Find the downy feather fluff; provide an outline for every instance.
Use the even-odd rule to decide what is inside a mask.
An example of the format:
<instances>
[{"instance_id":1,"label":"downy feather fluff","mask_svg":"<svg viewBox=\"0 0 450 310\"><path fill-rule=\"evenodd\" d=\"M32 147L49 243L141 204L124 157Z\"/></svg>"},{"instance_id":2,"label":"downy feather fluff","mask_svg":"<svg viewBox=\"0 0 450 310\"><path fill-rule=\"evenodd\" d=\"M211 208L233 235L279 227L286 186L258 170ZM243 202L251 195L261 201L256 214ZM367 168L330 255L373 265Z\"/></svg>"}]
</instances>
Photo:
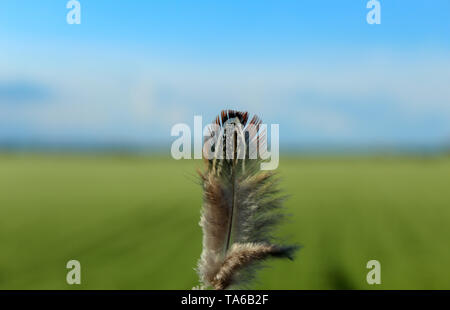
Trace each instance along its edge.
<instances>
[{"instance_id":1,"label":"downy feather fluff","mask_svg":"<svg viewBox=\"0 0 450 310\"><path fill-rule=\"evenodd\" d=\"M203 250L199 261L197 270L203 288L226 289L247 284L253 277L261 262L269 258L287 258L292 260L298 246L287 246L274 244L275 239L272 233L273 229L283 218L281 211L283 199L279 194L277 187L277 181L272 171L260 171L261 159L255 159L254 149L249 145L262 145L266 133L260 131L261 120L255 115L248 124L248 113L227 110L222 112L214 122L222 133L217 136L217 132L211 132L210 136L206 138L205 144L216 136L216 141L211 144L214 156L205 159L206 165L206 172L200 172L203 188L203 205L200 222L203 232ZM226 133L226 128L234 128L231 135ZM234 152L232 157L225 156L230 149ZM256 130L247 130L251 127Z\"/></svg>"}]
</instances>

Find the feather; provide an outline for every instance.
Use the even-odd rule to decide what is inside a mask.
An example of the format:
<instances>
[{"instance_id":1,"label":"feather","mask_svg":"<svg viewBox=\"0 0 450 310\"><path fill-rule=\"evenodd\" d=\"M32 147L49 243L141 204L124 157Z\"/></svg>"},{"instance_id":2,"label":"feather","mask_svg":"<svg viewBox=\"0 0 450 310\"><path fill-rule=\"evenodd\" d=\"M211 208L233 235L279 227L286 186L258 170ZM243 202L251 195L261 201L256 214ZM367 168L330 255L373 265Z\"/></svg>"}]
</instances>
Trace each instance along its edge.
<instances>
[{"instance_id":1,"label":"feather","mask_svg":"<svg viewBox=\"0 0 450 310\"><path fill-rule=\"evenodd\" d=\"M248 112L224 111L216 118L215 123L218 130L212 132L205 140L212 148L214 157L205 159L206 165L206 172L200 172L203 188L203 204L200 222L203 232L203 248L197 269L202 287L212 287L216 289L224 289L245 284L249 280L253 278L257 267L265 260L269 258L287 258L292 260L298 246L284 246L274 244L275 238L272 234L274 227L285 217L281 210L284 197L280 196L277 186L277 180L274 173L260 170L261 160L256 158L257 147L264 142L265 132L260 131L261 120L255 115L248 124Z\"/></svg>"}]
</instances>

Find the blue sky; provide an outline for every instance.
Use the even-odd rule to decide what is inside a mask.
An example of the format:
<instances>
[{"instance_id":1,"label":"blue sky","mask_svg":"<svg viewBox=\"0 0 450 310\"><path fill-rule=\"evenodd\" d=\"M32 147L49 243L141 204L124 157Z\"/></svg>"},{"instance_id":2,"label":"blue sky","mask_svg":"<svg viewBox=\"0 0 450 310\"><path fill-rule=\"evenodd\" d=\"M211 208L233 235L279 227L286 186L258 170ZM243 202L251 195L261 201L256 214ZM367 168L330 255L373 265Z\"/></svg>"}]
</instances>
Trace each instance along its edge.
<instances>
[{"instance_id":1,"label":"blue sky","mask_svg":"<svg viewBox=\"0 0 450 310\"><path fill-rule=\"evenodd\" d=\"M0 142L28 143L41 142L58 144L83 143L108 143L150 145L171 142L170 129L177 122L192 124L194 115L202 115L206 124L223 108L243 109L260 114L266 123L280 123L280 144L299 147L360 145L403 146L412 145L437 146L450 143L450 2L446 0L422 1L381 0L381 25L370 25L366 23L367 1L297 1L133 1L81 0L81 25L67 25L66 20L66 0L25 1L21 0L4 0L0 6Z\"/></svg>"}]
</instances>

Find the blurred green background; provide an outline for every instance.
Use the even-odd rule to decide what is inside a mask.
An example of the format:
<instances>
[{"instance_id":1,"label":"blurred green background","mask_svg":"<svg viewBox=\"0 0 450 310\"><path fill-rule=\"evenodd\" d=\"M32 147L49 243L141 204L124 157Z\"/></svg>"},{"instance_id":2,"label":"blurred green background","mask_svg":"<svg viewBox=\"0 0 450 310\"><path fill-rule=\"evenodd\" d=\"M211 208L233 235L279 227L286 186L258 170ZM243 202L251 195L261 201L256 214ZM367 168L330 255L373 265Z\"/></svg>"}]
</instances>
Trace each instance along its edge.
<instances>
[{"instance_id":1,"label":"blurred green background","mask_svg":"<svg viewBox=\"0 0 450 310\"><path fill-rule=\"evenodd\" d=\"M191 160L175 161L168 156L176 137L170 133L176 124L187 124L195 136L194 116L202 116L202 129L224 109L234 109L258 115L266 125L280 124L279 144L282 156L279 169L283 189L290 197L286 204L291 220L281 227L280 235L304 246L295 261L272 261L251 288L284 289L450 289L450 101L450 0L380 1L381 24L368 24L372 1L283 0L171 1L80 1L79 11L62 0L2 0L0 7L0 289L190 289L199 283L194 269L201 252L201 230L199 226L201 191L195 171L203 162ZM81 261L82 285L69 286L66 282L68 260ZM366 281L368 260L380 261L382 285L370 286ZM76 10L81 24L67 22Z\"/></svg>"},{"instance_id":2,"label":"blurred green background","mask_svg":"<svg viewBox=\"0 0 450 310\"><path fill-rule=\"evenodd\" d=\"M5 154L0 157L0 289L190 289L199 283L194 268L201 251L201 230L198 225L201 202L201 190L194 169L202 167L202 161L184 160L178 161L160 156L109 155L73 155ZM450 250L449 246L450 226L450 156L436 156L423 157L391 156L286 156L281 158L279 171L284 191L291 196L286 203L291 219L280 229L280 235L303 245L295 261L270 261L267 268L262 270L252 288L263 289L450 289ZM66 282L66 263L73 258L81 262L82 284L70 286ZM369 286L366 281L366 264L371 258L381 262L381 285Z\"/></svg>"}]
</instances>

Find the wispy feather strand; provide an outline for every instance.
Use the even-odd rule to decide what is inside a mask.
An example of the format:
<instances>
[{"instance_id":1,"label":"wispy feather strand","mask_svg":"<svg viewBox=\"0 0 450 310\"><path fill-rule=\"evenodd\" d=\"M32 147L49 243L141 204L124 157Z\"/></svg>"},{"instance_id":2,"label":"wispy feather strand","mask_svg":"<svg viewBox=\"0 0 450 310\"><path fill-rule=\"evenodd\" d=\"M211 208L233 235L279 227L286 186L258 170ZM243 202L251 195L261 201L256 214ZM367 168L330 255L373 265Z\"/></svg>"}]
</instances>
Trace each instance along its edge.
<instances>
[{"instance_id":1,"label":"wispy feather strand","mask_svg":"<svg viewBox=\"0 0 450 310\"><path fill-rule=\"evenodd\" d=\"M254 277L255 270L262 261L272 257L292 259L297 246L283 246L273 244L275 240L272 234L273 229L283 218L281 211L283 199L279 194L274 173L260 170L261 159L255 159L254 150L249 146L253 143L260 147L263 142L266 133L260 131L261 120L255 115L248 124L248 113L229 110L222 112L215 122L225 133L227 127L233 126L232 135L225 134L214 137L218 133L213 131L207 140L216 138L216 142L211 144L214 151L214 157L206 160L207 171L200 173L203 186L203 205L200 224L203 230L203 249L197 270L203 287L212 287L216 289L227 289L245 284ZM231 148L232 156L225 156ZM241 142L244 148L239 147Z\"/></svg>"}]
</instances>

